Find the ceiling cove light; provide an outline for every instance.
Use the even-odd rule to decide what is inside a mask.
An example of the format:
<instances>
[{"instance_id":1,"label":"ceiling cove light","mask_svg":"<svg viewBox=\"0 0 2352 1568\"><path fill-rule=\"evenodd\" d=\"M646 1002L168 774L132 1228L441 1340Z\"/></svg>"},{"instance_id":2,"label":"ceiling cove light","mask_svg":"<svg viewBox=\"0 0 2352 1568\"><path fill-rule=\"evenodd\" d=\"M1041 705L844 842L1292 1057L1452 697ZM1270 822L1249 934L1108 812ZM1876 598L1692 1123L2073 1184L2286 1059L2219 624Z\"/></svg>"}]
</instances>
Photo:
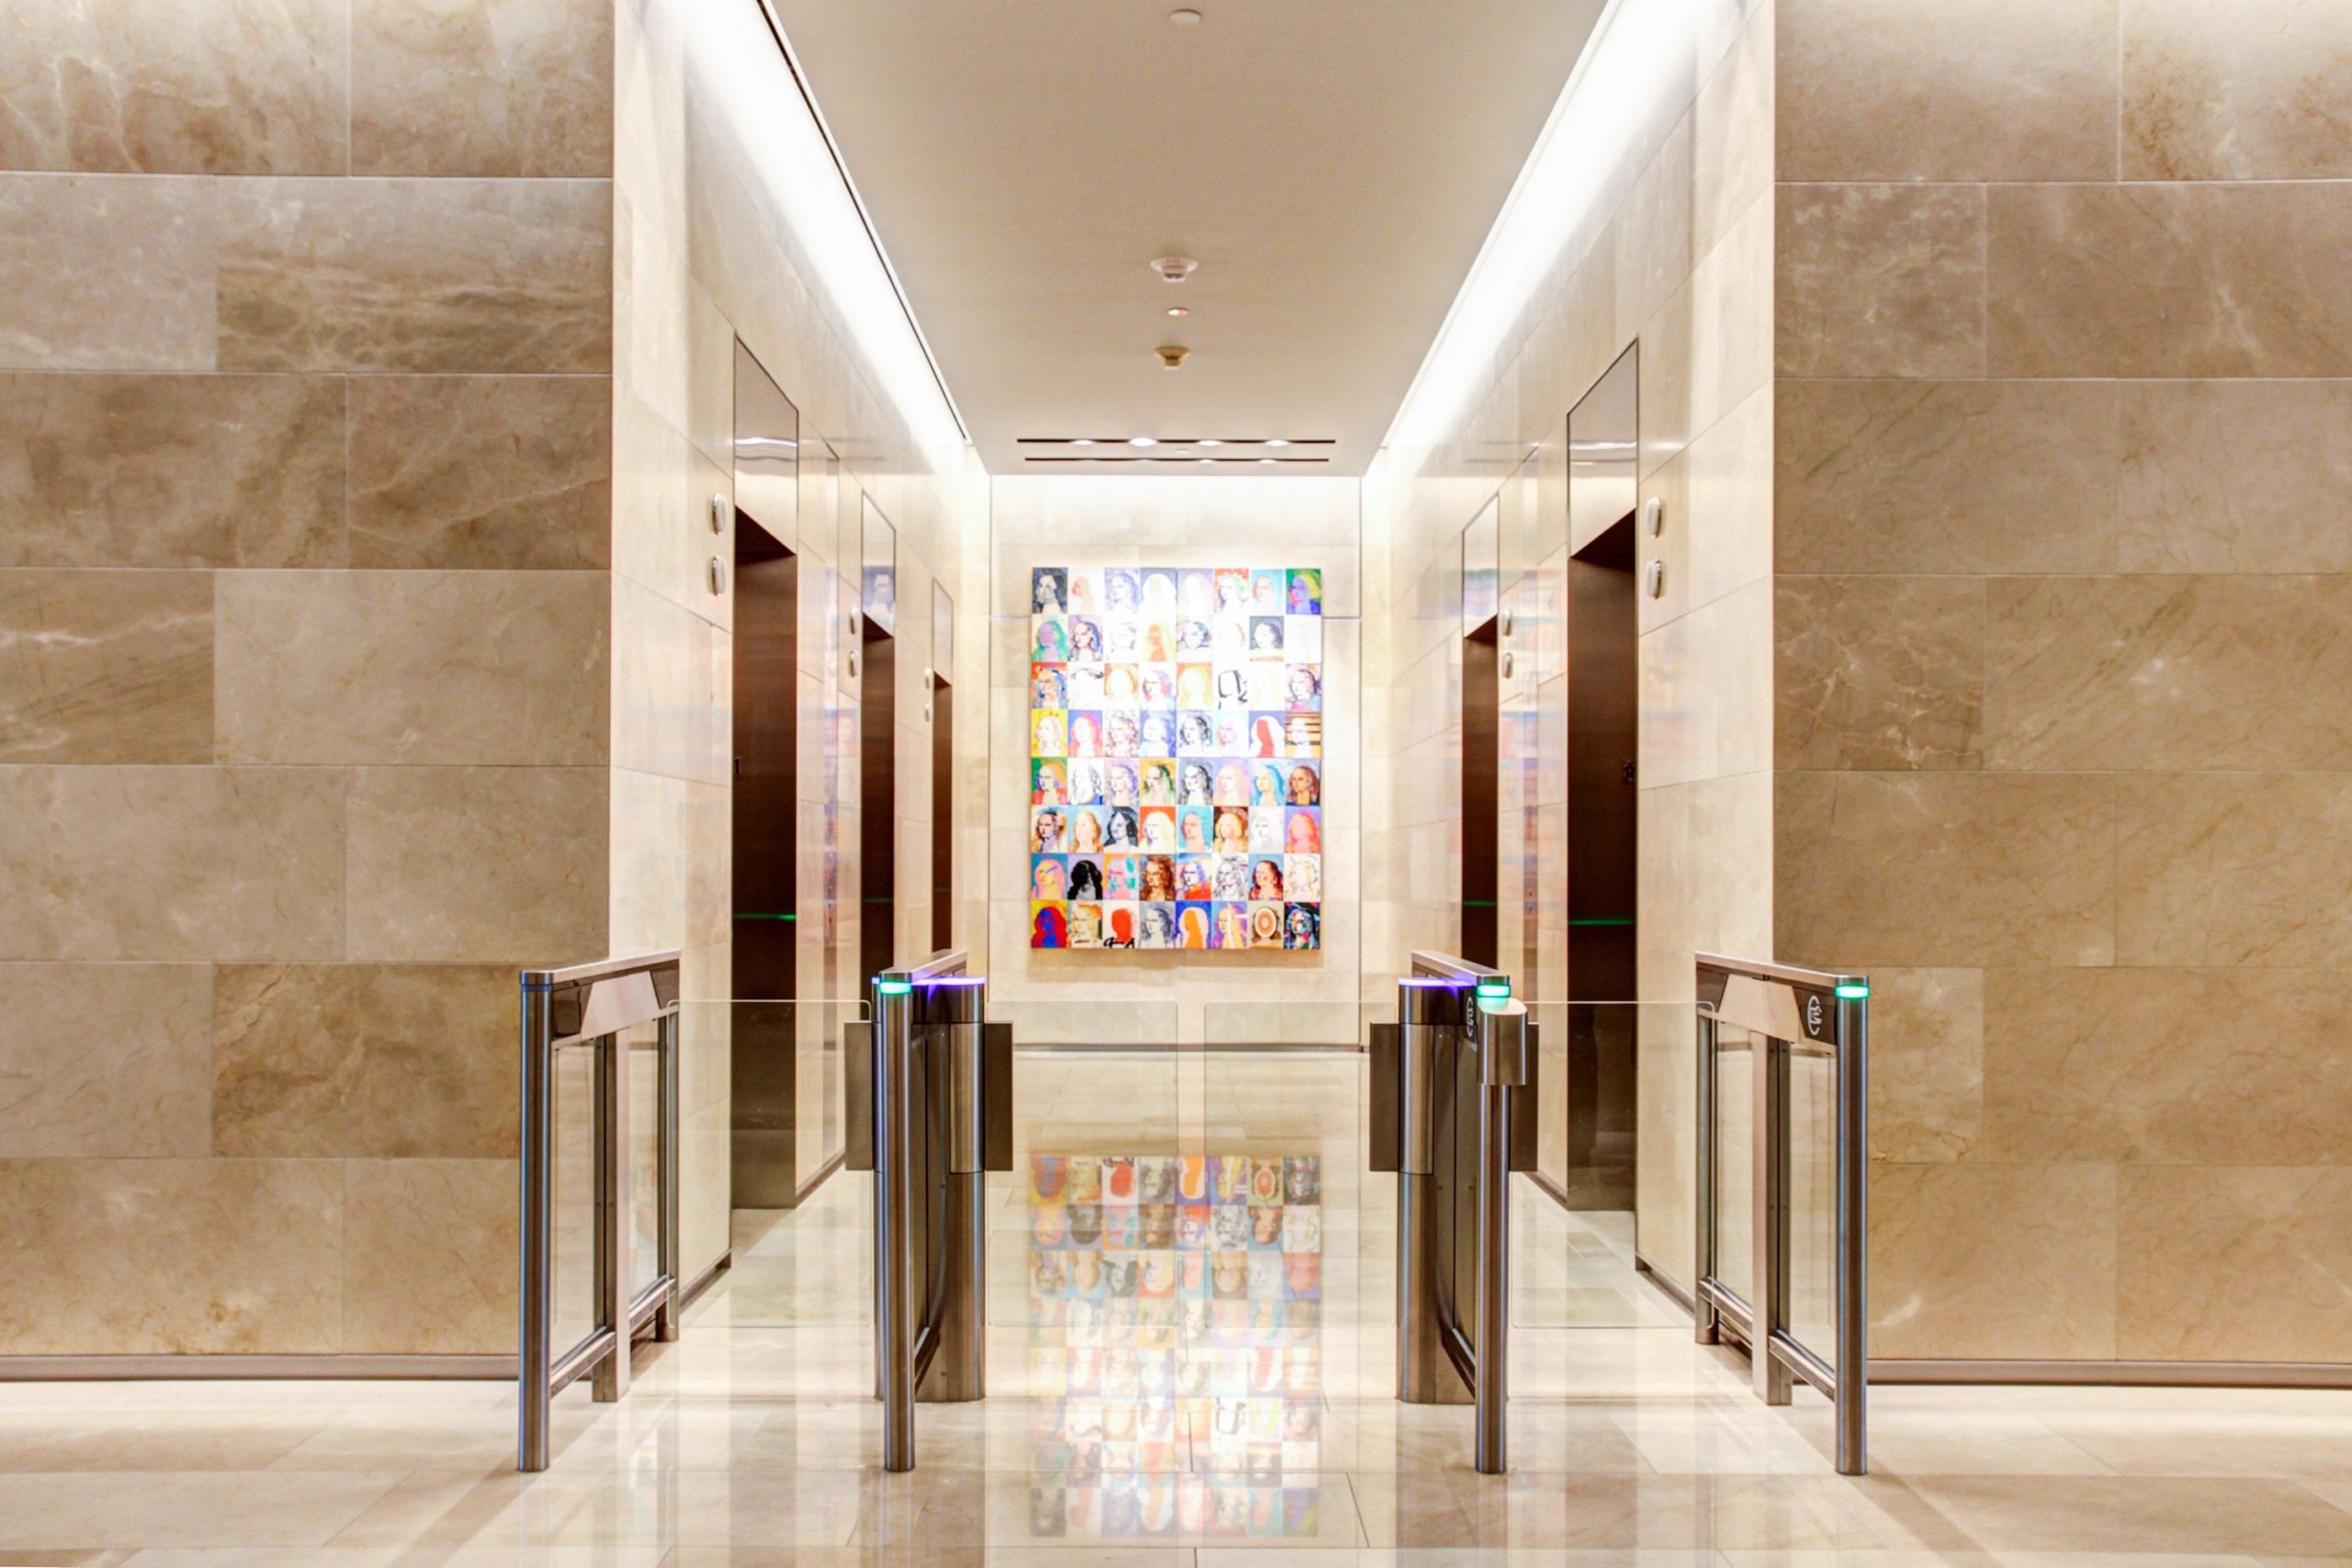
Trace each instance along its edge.
<instances>
[{"instance_id":1,"label":"ceiling cove light","mask_svg":"<svg viewBox=\"0 0 2352 1568\"><path fill-rule=\"evenodd\" d=\"M1657 98L1686 73L1720 7L1707 0L1610 0L1396 412L1383 446L1397 448L1408 467L1425 451L1451 438L1473 403L1485 394L1504 339L1562 254L1602 219L1611 172L1626 164L1634 140L1657 119Z\"/></svg>"}]
</instances>

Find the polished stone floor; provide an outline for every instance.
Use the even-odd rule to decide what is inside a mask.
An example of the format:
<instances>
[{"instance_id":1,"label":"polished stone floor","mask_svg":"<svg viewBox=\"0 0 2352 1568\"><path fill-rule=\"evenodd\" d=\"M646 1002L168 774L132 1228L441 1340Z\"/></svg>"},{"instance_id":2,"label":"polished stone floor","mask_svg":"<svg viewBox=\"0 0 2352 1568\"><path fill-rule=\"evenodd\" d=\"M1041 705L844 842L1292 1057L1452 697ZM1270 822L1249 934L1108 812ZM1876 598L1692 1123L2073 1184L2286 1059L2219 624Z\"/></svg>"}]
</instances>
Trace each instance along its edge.
<instances>
[{"instance_id":1,"label":"polished stone floor","mask_svg":"<svg viewBox=\"0 0 2352 1568\"><path fill-rule=\"evenodd\" d=\"M629 1399L596 1407L579 1386L560 1400L556 1464L541 1477L512 1472L513 1401L504 1387L464 1382L0 1385L0 1564L93 1562L209 1568L482 1568L494 1563L702 1568L865 1563L1246 1564L1635 1564L1814 1568L1843 1563L2157 1565L2352 1562L2352 1394L2242 1391L1882 1388L1872 1397L1873 1474L1851 1481L1832 1472L1826 1408L1808 1394L1784 1411L1758 1405L1736 1355L1691 1344L1687 1317L1633 1272L1625 1215L1569 1216L1526 1188L1514 1196L1513 1472L1476 1476L1465 1408L1401 1407L1391 1399L1392 1181L1360 1171L1363 1094L1355 1058L1189 1053L1178 1056L1023 1055L1017 1170L991 1180L989 1401L919 1410L919 1471L881 1475L872 1382L868 1188L842 1175L800 1212L739 1216L734 1269L693 1306L682 1343L640 1348Z\"/></svg>"}]
</instances>

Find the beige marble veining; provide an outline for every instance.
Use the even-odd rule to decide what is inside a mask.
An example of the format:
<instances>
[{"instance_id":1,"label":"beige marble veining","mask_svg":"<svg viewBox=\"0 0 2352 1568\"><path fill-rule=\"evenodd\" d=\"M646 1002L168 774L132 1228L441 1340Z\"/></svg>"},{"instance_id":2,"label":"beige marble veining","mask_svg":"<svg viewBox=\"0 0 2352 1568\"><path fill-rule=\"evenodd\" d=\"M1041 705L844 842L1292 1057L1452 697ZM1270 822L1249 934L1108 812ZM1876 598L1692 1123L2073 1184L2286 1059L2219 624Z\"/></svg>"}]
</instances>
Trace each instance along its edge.
<instances>
[{"instance_id":1,"label":"beige marble veining","mask_svg":"<svg viewBox=\"0 0 2352 1568\"><path fill-rule=\"evenodd\" d=\"M1781 376L1974 376L1985 371L1984 318L1986 196L1984 187L1968 186L1870 185L1807 186L1780 185L1774 265L1776 358Z\"/></svg>"},{"instance_id":2,"label":"beige marble veining","mask_svg":"<svg viewBox=\"0 0 2352 1568\"><path fill-rule=\"evenodd\" d=\"M1775 388L1773 537L1780 570L1785 572L1980 573L2107 570L2116 566L2118 434L2117 389L2100 383L1862 378L1780 381Z\"/></svg>"},{"instance_id":3,"label":"beige marble veining","mask_svg":"<svg viewBox=\"0 0 2352 1568\"><path fill-rule=\"evenodd\" d=\"M201 572L0 570L0 763L204 762L212 757L214 609L212 579Z\"/></svg>"},{"instance_id":4,"label":"beige marble veining","mask_svg":"<svg viewBox=\"0 0 2352 1568\"><path fill-rule=\"evenodd\" d=\"M2352 58L2352 16L2329 0L2123 1L2120 9L2122 174L2128 179L2261 180L2341 178L2352 174L2352 90L2344 67Z\"/></svg>"},{"instance_id":5,"label":"beige marble veining","mask_svg":"<svg viewBox=\"0 0 2352 1568\"><path fill-rule=\"evenodd\" d=\"M2115 0L1966 0L1961 4L1887 9L1861 0L1789 0L1780 25L1778 148L1779 177L1785 181L1871 181L2077 180L2113 177L2116 161L2118 86Z\"/></svg>"},{"instance_id":6,"label":"beige marble veining","mask_svg":"<svg viewBox=\"0 0 2352 1568\"><path fill-rule=\"evenodd\" d=\"M2352 978L2332 970L2112 968L2068 970L1995 969L1986 975L1984 1009L1986 1156L2011 1162L2143 1161L2195 1166L2352 1165Z\"/></svg>"},{"instance_id":7,"label":"beige marble veining","mask_svg":"<svg viewBox=\"0 0 2352 1568\"><path fill-rule=\"evenodd\" d=\"M1928 1164L1874 1163L1870 1179L1871 1354L1874 1357L2109 1359L2117 1355L2120 1311L2117 1301L2119 1178L2114 1166L2013 1166L1962 1161Z\"/></svg>"},{"instance_id":8,"label":"beige marble veining","mask_svg":"<svg viewBox=\"0 0 2352 1568\"><path fill-rule=\"evenodd\" d=\"M2342 1307L2341 1237L2352 1221L2352 1173L2343 1166L2265 1165L2234 1167L2150 1166L2126 1168L2121 1174L2119 1289L2146 1310L2127 1314L2120 1329L2120 1354L2150 1359L2341 1362L2352 1355L2352 1338Z\"/></svg>"},{"instance_id":9,"label":"beige marble veining","mask_svg":"<svg viewBox=\"0 0 2352 1568\"><path fill-rule=\"evenodd\" d=\"M209 1152L211 969L200 964L123 964L0 963L0 1014L11 1021L0 1037L0 1158L131 1156L201 1156Z\"/></svg>"},{"instance_id":10,"label":"beige marble veining","mask_svg":"<svg viewBox=\"0 0 2352 1568\"><path fill-rule=\"evenodd\" d=\"M350 0L205 0L127 13L100 0L12 0L0 9L0 34L11 39L12 66L0 94L0 169L198 175L334 174L345 168L349 93L345 69L350 42Z\"/></svg>"},{"instance_id":11,"label":"beige marble veining","mask_svg":"<svg viewBox=\"0 0 2352 1568\"><path fill-rule=\"evenodd\" d=\"M1917 969L1874 966L1869 976L1871 988L1869 1133L1871 1158L1913 1163L1968 1158L1979 1152L1984 1139L1986 1052L1985 971L1972 969Z\"/></svg>"},{"instance_id":12,"label":"beige marble veining","mask_svg":"<svg viewBox=\"0 0 2352 1568\"><path fill-rule=\"evenodd\" d=\"M413 1158L349 1160L341 1165L345 1185L343 1338L346 1353L500 1355L511 1353L516 1337L517 1167L510 1143L495 1157L463 1159Z\"/></svg>"},{"instance_id":13,"label":"beige marble veining","mask_svg":"<svg viewBox=\"0 0 2352 1568\"><path fill-rule=\"evenodd\" d=\"M2118 959L2121 964L2267 967L2338 965L2352 938L2352 902L2346 899L2346 847L2352 844L2352 780L2335 773L2211 773L2138 776L2122 781L2119 803Z\"/></svg>"},{"instance_id":14,"label":"beige marble veining","mask_svg":"<svg viewBox=\"0 0 2352 1568\"><path fill-rule=\"evenodd\" d=\"M0 1269L0 1339L13 1355L166 1353L334 1352L340 1348L341 1269L325 1264L339 1257L343 1229L343 1177L334 1162L147 1158L17 1160L1 1164L0 1256L41 1256L42 1268ZM14 1507L0 1506L0 1517L23 1518Z\"/></svg>"},{"instance_id":15,"label":"beige marble veining","mask_svg":"<svg viewBox=\"0 0 2352 1568\"><path fill-rule=\"evenodd\" d=\"M2104 964L2113 959L2115 784L2106 777L2069 774L1996 774L1955 772L1788 773L1777 774L1772 795L1776 893L1773 933L1779 951L1809 964L1865 968L1874 964L1951 967L1988 964Z\"/></svg>"},{"instance_id":16,"label":"beige marble veining","mask_svg":"<svg viewBox=\"0 0 2352 1568\"><path fill-rule=\"evenodd\" d=\"M208 370L215 367L215 278L219 250L217 182L193 177L0 174L0 367L17 369Z\"/></svg>"},{"instance_id":17,"label":"beige marble veining","mask_svg":"<svg viewBox=\"0 0 2352 1568\"><path fill-rule=\"evenodd\" d=\"M2352 486L2352 456L2341 435L2352 423L2352 382L2332 380L2161 381L2129 382L2120 387L2122 453L2118 485L2119 560L2122 570L2148 572L2343 572L2352 570L2352 516L2339 502Z\"/></svg>"},{"instance_id":18,"label":"beige marble veining","mask_svg":"<svg viewBox=\"0 0 2352 1568\"><path fill-rule=\"evenodd\" d=\"M351 772L347 957L383 962L478 962L557 966L606 952L608 873L604 854L581 851L604 841L609 780L600 768L453 767L361 767Z\"/></svg>"},{"instance_id":19,"label":"beige marble veining","mask_svg":"<svg viewBox=\"0 0 2352 1568\"><path fill-rule=\"evenodd\" d=\"M1988 187L1985 254L1985 367L1992 375L2090 377L2338 377L2352 373L2352 299L2312 281L2325 276L2352 231L2352 186L2336 180L2299 182L2015 186Z\"/></svg>"},{"instance_id":20,"label":"beige marble veining","mask_svg":"<svg viewBox=\"0 0 2352 1568\"><path fill-rule=\"evenodd\" d=\"M1985 766L2000 769L2340 769L2352 764L2352 715L2336 697L2352 677L2352 579L2332 576L2143 576L1996 580L1989 587L1984 645Z\"/></svg>"},{"instance_id":21,"label":"beige marble veining","mask_svg":"<svg viewBox=\"0 0 2352 1568\"><path fill-rule=\"evenodd\" d=\"M513 970L496 965L226 964L219 966L213 990L211 1151L228 1157L503 1158L513 1155L517 1135L517 1066L511 1047L515 1000Z\"/></svg>"},{"instance_id":22,"label":"beige marble veining","mask_svg":"<svg viewBox=\"0 0 2352 1568\"><path fill-rule=\"evenodd\" d=\"M345 873L345 778L339 770L288 768L211 769L121 764L104 767L0 767L0 957L46 959L297 959L338 957L343 946Z\"/></svg>"},{"instance_id":23,"label":"beige marble veining","mask_svg":"<svg viewBox=\"0 0 2352 1568\"><path fill-rule=\"evenodd\" d=\"M0 509L10 524L0 535L0 565L171 568L328 566L343 562L344 384L333 377L18 373L0 374Z\"/></svg>"},{"instance_id":24,"label":"beige marble veining","mask_svg":"<svg viewBox=\"0 0 2352 1568\"><path fill-rule=\"evenodd\" d=\"M441 372L608 372L611 354L611 187L604 180L386 180L254 179L224 188L220 199L219 362L223 369Z\"/></svg>"},{"instance_id":25,"label":"beige marble veining","mask_svg":"<svg viewBox=\"0 0 2352 1568\"><path fill-rule=\"evenodd\" d=\"M350 564L356 567L420 569L599 570L609 564L612 549L612 384L603 377L366 377L350 382Z\"/></svg>"},{"instance_id":26,"label":"beige marble veining","mask_svg":"<svg viewBox=\"0 0 2352 1568\"><path fill-rule=\"evenodd\" d=\"M609 742L608 579L588 572L381 571L345 572L235 572L218 575L218 742L221 760L233 762L386 762L454 764L591 764L605 761Z\"/></svg>"},{"instance_id":27,"label":"beige marble veining","mask_svg":"<svg viewBox=\"0 0 2352 1568\"><path fill-rule=\"evenodd\" d=\"M351 0L351 153L353 172L360 175L532 177L609 175L613 167L615 11L608 6L566 0Z\"/></svg>"},{"instance_id":28,"label":"beige marble veining","mask_svg":"<svg viewBox=\"0 0 2352 1568\"><path fill-rule=\"evenodd\" d=\"M1781 577L1775 580L1775 762L1778 767L1876 770L1969 768L1982 765L1984 588L1981 579L1932 577Z\"/></svg>"}]
</instances>

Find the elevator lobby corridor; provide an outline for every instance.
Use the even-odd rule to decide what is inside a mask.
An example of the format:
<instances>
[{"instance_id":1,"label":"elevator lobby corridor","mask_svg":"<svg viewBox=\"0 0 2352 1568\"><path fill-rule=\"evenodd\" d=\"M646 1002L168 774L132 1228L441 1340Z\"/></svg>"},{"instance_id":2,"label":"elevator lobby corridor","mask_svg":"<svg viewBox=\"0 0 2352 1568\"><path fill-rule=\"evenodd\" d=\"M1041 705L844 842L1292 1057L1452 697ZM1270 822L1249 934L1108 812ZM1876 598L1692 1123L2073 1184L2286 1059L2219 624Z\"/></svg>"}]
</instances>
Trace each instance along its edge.
<instances>
[{"instance_id":1,"label":"elevator lobby corridor","mask_svg":"<svg viewBox=\"0 0 2352 1568\"><path fill-rule=\"evenodd\" d=\"M2340 1442L2346 1394L2260 1391L1877 1389L1871 1476L1832 1473L1826 1405L1806 1393L1784 1412L1757 1403L1738 1356L1692 1345L1688 1318L1633 1274L1623 1215L1577 1220L1522 1183L1515 1195L1513 1470L1504 1478L1472 1472L1468 1409L1400 1405L1393 1397L1392 1179L1362 1171L1362 1059L1343 1055L1025 1053L1018 1059L1018 1170L989 1179L989 1388L985 1404L918 1406L919 1470L881 1474L872 1365L869 1180L841 1175L800 1211L739 1213L735 1266L691 1307L682 1342L639 1347L630 1397L598 1407L581 1383L560 1398L554 1467L536 1477L513 1472L513 1393L482 1382L145 1382L0 1387L0 1562L184 1568L829 1568L835 1564L1563 1565L2046 1564L2062 1568L2352 1562L2352 1459ZM1193 1163L1210 1199L1210 1245L1142 1246L1148 1169L1073 1226L1081 1161ZM1186 1294L1182 1258L1226 1252L1213 1228L1224 1209L1268 1228L1247 1236L1251 1263ZM1219 1192L1209 1161L1283 1172L1282 1187Z\"/></svg>"}]
</instances>

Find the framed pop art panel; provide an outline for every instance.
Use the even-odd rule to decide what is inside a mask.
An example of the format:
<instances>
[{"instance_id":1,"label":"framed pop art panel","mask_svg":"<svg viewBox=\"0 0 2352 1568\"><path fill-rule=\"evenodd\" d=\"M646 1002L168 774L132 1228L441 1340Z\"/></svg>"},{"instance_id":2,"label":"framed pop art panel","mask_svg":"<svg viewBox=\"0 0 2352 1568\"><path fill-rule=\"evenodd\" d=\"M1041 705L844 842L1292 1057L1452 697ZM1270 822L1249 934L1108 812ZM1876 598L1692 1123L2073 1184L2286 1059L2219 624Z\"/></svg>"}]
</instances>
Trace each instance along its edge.
<instances>
[{"instance_id":1,"label":"framed pop art panel","mask_svg":"<svg viewBox=\"0 0 2352 1568\"><path fill-rule=\"evenodd\" d=\"M1032 569L1029 649L1029 925L1032 948L1194 950L1317 949L1322 944L1323 644L1321 573L1317 569L1055 566Z\"/></svg>"}]
</instances>

